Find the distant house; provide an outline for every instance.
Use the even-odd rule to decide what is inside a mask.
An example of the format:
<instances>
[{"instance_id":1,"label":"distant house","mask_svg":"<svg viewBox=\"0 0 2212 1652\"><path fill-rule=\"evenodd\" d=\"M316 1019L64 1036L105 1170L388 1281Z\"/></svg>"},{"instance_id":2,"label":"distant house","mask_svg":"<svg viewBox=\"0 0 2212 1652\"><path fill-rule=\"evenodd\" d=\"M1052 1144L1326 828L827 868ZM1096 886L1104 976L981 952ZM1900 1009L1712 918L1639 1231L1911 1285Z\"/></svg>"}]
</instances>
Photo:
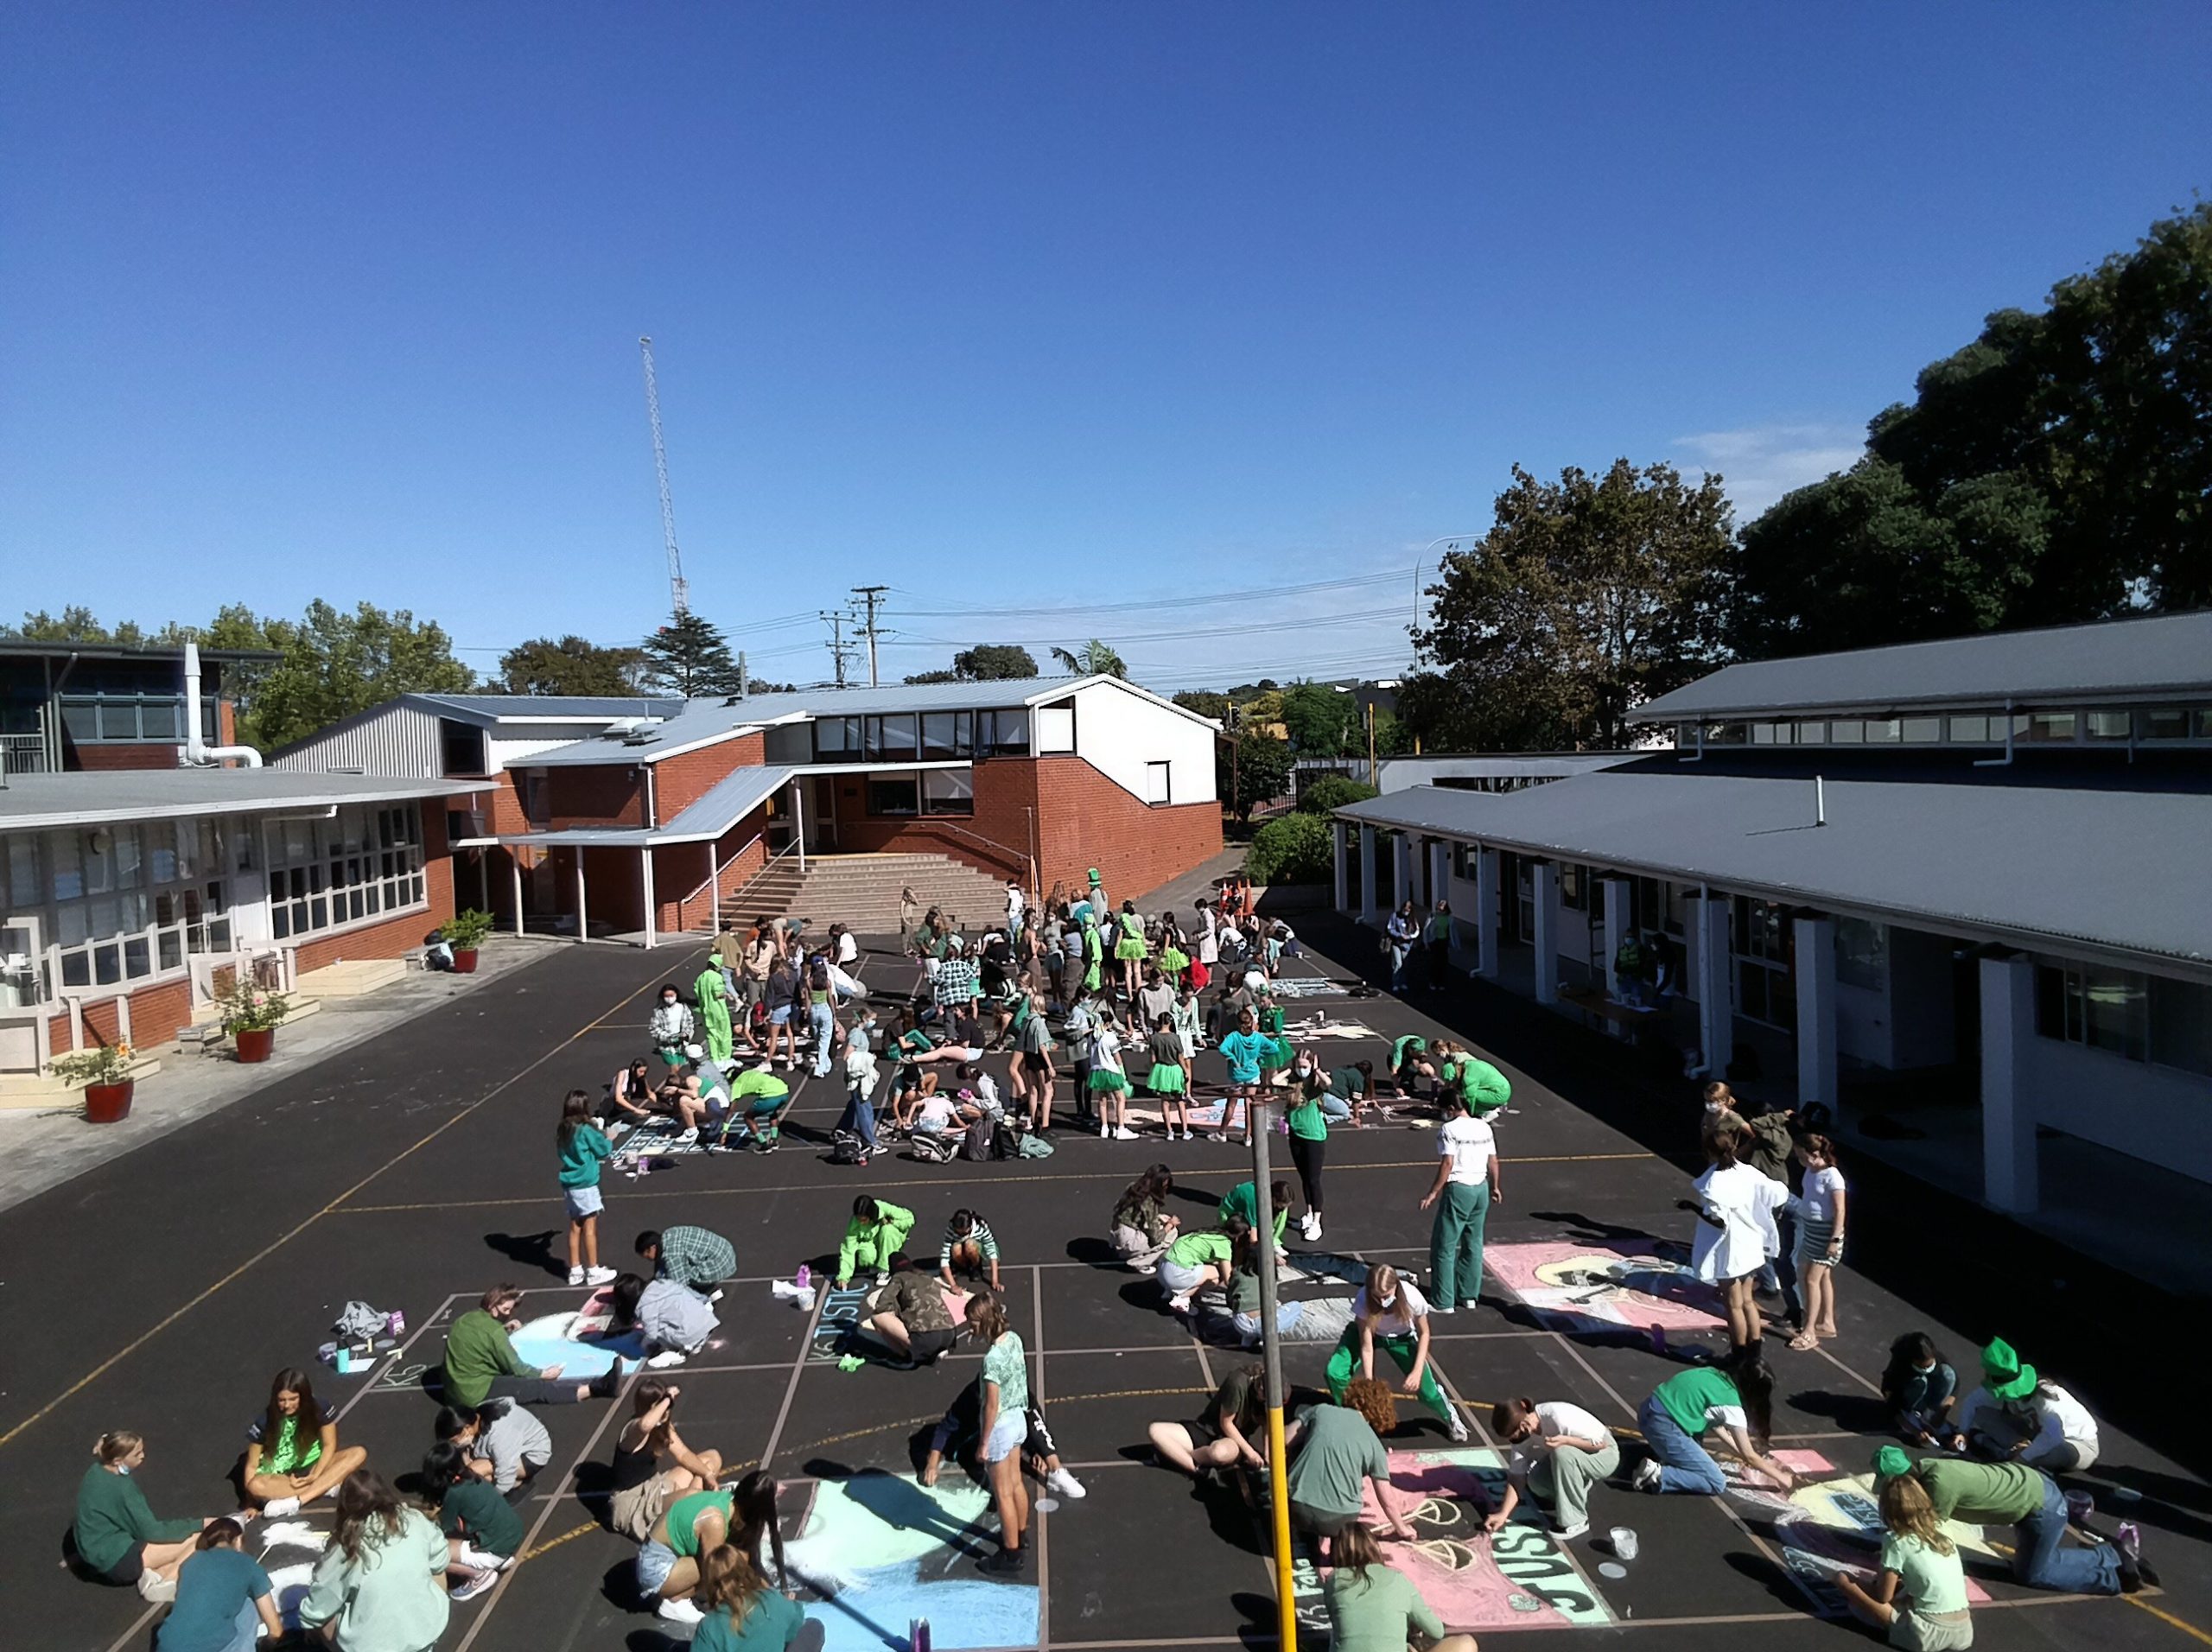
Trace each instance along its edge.
<instances>
[{"instance_id":1,"label":"distant house","mask_svg":"<svg viewBox=\"0 0 2212 1652\"><path fill-rule=\"evenodd\" d=\"M968 879L943 885L976 914L982 879L1044 889L1101 867L1111 893L1147 891L1219 853L1222 822L1214 785L1214 723L1121 678L1089 677L837 689L683 701L407 695L274 754L277 769L486 780L482 806L454 842L457 888L512 926L659 936L706 927L741 897L744 915L796 907L810 915L875 922L896 912L899 888L940 867Z\"/></svg>"}]
</instances>

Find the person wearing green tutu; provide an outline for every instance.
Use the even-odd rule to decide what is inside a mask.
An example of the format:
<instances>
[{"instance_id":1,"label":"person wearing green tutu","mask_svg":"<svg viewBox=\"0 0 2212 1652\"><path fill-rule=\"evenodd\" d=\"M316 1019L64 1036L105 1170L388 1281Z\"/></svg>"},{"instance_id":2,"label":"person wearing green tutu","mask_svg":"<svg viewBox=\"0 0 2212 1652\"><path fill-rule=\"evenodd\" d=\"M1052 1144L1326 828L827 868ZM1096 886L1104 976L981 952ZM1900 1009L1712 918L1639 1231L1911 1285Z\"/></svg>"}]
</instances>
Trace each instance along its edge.
<instances>
[{"instance_id":1,"label":"person wearing green tutu","mask_svg":"<svg viewBox=\"0 0 2212 1652\"><path fill-rule=\"evenodd\" d=\"M1187 1111L1187 1078L1182 1052L1182 1043L1170 1014L1158 1016L1148 1040L1151 1065L1146 1079L1147 1090L1160 1101L1166 1136L1170 1141L1177 1139L1179 1126L1184 1141L1192 1139Z\"/></svg>"},{"instance_id":2,"label":"person wearing green tutu","mask_svg":"<svg viewBox=\"0 0 2212 1652\"><path fill-rule=\"evenodd\" d=\"M1150 951L1142 924L1133 900L1125 900L1119 913L1113 916L1116 933L1114 954L1118 968L1123 999L1134 1002L1138 993L1141 969Z\"/></svg>"},{"instance_id":3,"label":"person wearing green tutu","mask_svg":"<svg viewBox=\"0 0 2212 1652\"><path fill-rule=\"evenodd\" d=\"M1128 1085L1122 1049L1122 1042L1113 1011L1103 1007L1097 1011L1090 1035L1090 1070L1088 1086L1098 1112L1101 1139L1135 1140L1136 1133L1128 1128L1126 1115Z\"/></svg>"}]
</instances>

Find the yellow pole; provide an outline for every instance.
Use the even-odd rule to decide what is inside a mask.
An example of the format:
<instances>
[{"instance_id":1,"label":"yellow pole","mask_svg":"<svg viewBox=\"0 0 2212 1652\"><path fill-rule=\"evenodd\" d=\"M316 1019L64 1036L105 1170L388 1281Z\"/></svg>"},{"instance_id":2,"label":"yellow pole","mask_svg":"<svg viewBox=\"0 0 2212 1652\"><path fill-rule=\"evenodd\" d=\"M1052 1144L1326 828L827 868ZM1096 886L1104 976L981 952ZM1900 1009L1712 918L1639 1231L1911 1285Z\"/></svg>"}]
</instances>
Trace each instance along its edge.
<instances>
[{"instance_id":1,"label":"yellow pole","mask_svg":"<svg viewBox=\"0 0 2212 1652\"><path fill-rule=\"evenodd\" d=\"M1284 1415L1287 1391L1280 1356L1274 1202L1272 1194L1268 1106L1271 1096L1252 1097L1248 1102L1255 1201L1266 1401L1269 1447L1268 1457L1281 1652L1296 1652L1296 1625Z\"/></svg>"},{"instance_id":2,"label":"yellow pole","mask_svg":"<svg viewBox=\"0 0 2212 1652\"><path fill-rule=\"evenodd\" d=\"M1297 1636L1291 1528L1287 1494L1284 1412L1280 1391L1272 1394L1268 1413L1269 1466L1278 1603L1278 1630L1281 1652L1296 1652Z\"/></svg>"}]
</instances>

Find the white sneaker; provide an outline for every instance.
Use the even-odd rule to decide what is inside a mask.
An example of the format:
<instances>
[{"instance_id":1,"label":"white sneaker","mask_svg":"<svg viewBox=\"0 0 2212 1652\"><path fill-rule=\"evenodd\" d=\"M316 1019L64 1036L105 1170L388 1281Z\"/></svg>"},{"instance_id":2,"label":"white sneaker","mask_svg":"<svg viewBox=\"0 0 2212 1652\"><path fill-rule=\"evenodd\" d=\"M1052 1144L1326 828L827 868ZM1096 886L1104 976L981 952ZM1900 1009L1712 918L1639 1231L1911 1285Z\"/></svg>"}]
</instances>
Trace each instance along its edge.
<instances>
[{"instance_id":1,"label":"white sneaker","mask_svg":"<svg viewBox=\"0 0 2212 1652\"><path fill-rule=\"evenodd\" d=\"M1470 1437L1470 1432L1463 1418L1455 1412L1447 1420L1447 1433L1452 1441L1456 1444L1465 1443Z\"/></svg>"},{"instance_id":2,"label":"white sneaker","mask_svg":"<svg viewBox=\"0 0 2212 1652\"><path fill-rule=\"evenodd\" d=\"M704 1620L705 1613L688 1598L663 1598L656 1608L656 1617L672 1623L696 1624Z\"/></svg>"},{"instance_id":3,"label":"white sneaker","mask_svg":"<svg viewBox=\"0 0 2212 1652\"><path fill-rule=\"evenodd\" d=\"M1047 1488L1068 1499L1081 1499L1087 1496L1087 1490L1071 1471L1063 1467L1052 1471L1046 1478Z\"/></svg>"},{"instance_id":4,"label":"white sneaker","mask_svg":"<svg viewBox=\"0 0 2212 1652\"><path fill-rule=\"evenodd\" d=\"M568 1274L568 1284L573 1287L584 1285L586 1277L585 1270L580 1267L572 1267Z\"/></svg>"},{"instance_id":5,"label":"white sneaker","mask_svg":"<svg viewBox=\"0 0 2212 1652\"><path fill-rule=\"evenodd\" d=\"M1589 1529L1589 1523L1586 1521L1571 1525L1559 1525L1554 1528L1554 1535L1561 1541L1570 1541L1586 1534Z\"/></svg>"},{"instance_id":6,"label":"white sneaker","mask_svg":"<svg viewBox=\"0 0 2212 1652\"><path fill-rule=\"evenodd\" d=\"M137 1590L141 1598L150 1604L162 1604L174 1601L177 1591L174 1579L162 1577L154 1571L142 1572L137 1582Z\"/></svg>"},{"instance_id":7,"label":"white sneaker","mask_svg":"<svg viewBox=\"0 0 2212 1652\"><path fill-rule=\"evenodd\" d=\"M667 1369L683 1364L688 1357L680 1350L666 1350L651 1356L644 1362L648 1368L656 1369Z\"/></svg>"},{"instance_id":8,"label":"white sneaker","mask_svg":"<svg viewBox=\"0 0 2212 1652\"><path fill-rule=\"evenodd\" d=\"M281 1519L296 1514L302 1506L301 1500L294 1496L269 1500L263 1507L262 1513L266 1518Z\"/></svg>"},{"instance_id":9,"label":"white sneaker","mask_svg":"<svg viewBox=\"0 0 2212 1652\"><path fill-rule=\"evenodd\" d=\"M1110 1127L1102 1121L1098 1129L1099 1139L1109 1139L1110 1134Z\"/></svg>"},{"instance_id":10,"label":"white sneaker","mask_svg":"<svg viewBox=\"0 0 2212 1652\"><path fill-rule=\"evenodd\" d=\"M616 1269L602 1266L588 1269L584 1275L583 1282L590 1286L596 1287L612 1283L617 1276Z\"/></svg>"},{"instance_id":11,"label":"white sneaker","mask_svg":"<svg viewBox=\"0 0 2212 1652\"><path fill-rule=\"evenodd\" d=\"M505 1571L514 1565L517 1556L495 1554L468 1545L464 1550L461 1559L463 1564L474 1569L495 1573Z\"/></svg>"},{"instance_id":12,"label":"white sneaker","mask_svg":"<svg viewBox=\"0 0 2212 1652\"><path fill-rule=\"evenodd\" d=\"M1633 1477L1633 1484L1640 1492L1656 1493L1661 1490L1662 1471L1660 1464L1655 1459L1647 1458L1637 1466Z\"/></svg>"},{"instance_id":13,"label":"white sneaker","mask_svg":"<svg viewBox=\"0 0 2212 1652\"><path fill-rule=\"evenodd\" d=\"M683 1130L674 1140L674 1145L690 1145L696 1142L699 1135L699 1130L695 1127Z\"/></svg>"},{"instance_id":14,"label":"white sneaker","mask_svg":"<svg viewBox=\"0 0 2212 1652\"><path fill-rule=\"evenodd\" d=\"M1113 1134L1114 1139L1122 1141L1136 1140L1139 1133L1124 1126L1116 1128Z\"/></svg>"}]
</instances>

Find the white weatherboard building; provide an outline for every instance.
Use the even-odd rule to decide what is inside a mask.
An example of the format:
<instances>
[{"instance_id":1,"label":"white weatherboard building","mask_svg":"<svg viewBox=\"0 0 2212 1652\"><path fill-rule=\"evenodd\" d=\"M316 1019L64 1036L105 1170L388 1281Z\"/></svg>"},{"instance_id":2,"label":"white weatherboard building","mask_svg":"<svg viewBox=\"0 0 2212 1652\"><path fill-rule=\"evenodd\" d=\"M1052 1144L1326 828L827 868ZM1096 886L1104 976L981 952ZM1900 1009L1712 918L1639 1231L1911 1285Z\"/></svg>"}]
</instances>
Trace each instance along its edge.
<instances>
[{"instance_id":1,"label":"white weatherboard building","mask_svg":"<svg viewBox=\"0 0 2212 1652\"><path fill-rule=\"evenodd\" d=\"M2070 1198L2100 1153L2126 1156L2121 1182L2152 1194L2165 1172L2212 1182L2212 614L2198 613L1732 666L1651 703L1645 715L1675 728L1677 748L1503 792L1415 785L1337 811L1336 905L1376 922L1395 901L1449 896L1456 945L1480 974L1633 1034L1645 1024L1619 1005L1614 958L1630 932L1679 956L1683 998L1696 1009L1675 1042L1718 1075L1747 1046L1783 1052L1800 1099L1896 1111L1996 1208L2025 1213Z\"/></svg>"}]
</instances>

